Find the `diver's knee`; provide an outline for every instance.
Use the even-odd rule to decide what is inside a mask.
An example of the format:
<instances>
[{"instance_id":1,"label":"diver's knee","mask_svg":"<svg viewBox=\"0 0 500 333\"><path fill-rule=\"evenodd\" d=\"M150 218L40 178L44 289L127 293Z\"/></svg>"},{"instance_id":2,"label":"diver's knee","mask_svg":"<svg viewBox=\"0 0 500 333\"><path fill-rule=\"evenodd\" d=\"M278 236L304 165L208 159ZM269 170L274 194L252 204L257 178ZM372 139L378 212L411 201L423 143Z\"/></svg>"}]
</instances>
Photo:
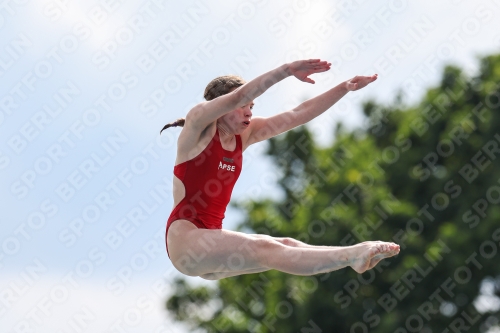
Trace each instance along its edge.
<instances>
[{"instance_id":1,"label":"diver's knee","mask_svg":"<svg viewBox=\"0 0 500 333\"><path fill-rule=\"evenodd\" d=\"M282 243L272 238L261 238L263 239L258 239L254 241L255 257L258 263L262 267L267 267L269 268L274 267L273 260L277 258L281 258L280 253L285 247Z\"/></svg>"},{"instance_id":2,"label":"diver's knee","mask_svg":"<svg viewBox=\"0 0 500 333\"><path fill-rule=\"evenodd\" d=\"M302 242L299 241L293 238L287 237L283 237L285 238L281 238L283 244L287 246L296 247L298 247L302 245Z\"/></svg>"}]
</instances>

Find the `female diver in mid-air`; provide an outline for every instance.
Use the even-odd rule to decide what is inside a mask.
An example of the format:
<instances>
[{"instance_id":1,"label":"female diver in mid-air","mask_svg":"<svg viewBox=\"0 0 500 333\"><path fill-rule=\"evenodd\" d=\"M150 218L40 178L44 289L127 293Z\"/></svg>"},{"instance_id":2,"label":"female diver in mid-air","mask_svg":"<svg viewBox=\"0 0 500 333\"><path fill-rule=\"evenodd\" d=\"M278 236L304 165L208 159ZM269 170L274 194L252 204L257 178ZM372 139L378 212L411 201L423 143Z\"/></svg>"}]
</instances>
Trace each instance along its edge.
<instances>
[{"instance_id":1,"label":"female diver in mid-air","mask_svg":"<svg viewBox=\"0 0 500 333\"><path fill-rule=\"evenodd\" d=\"M357 76L303 103L291 110L268 118L252 117L253 100L262 94L274 84L292 75L304 82L315 83L308 76L315 73L324 72L330 69L330 63L315 59L297 61L281 66L247 82L237 76L222 76L211 81L206 88L204 95L206 101L194 106L185 117L167 125L161 130L174 126L183 126L178 139L173 184L174 208L167 222L166 233L167 252L173 264L181 273L210 280L245 274L256 273L274 269L296 275L310 275L328 272L350 266L358 273L371 269L381 260L399 254L399 244L374 241L343 247L309 245L291 238L278 238L265 235L241 233L222 229L222 221L235 183L241 171L242 163L242 152L252 144L268 139L310 121L324 112L350 91L361 89L376 80L377 76Z\"/></svg>"}]
</instances>

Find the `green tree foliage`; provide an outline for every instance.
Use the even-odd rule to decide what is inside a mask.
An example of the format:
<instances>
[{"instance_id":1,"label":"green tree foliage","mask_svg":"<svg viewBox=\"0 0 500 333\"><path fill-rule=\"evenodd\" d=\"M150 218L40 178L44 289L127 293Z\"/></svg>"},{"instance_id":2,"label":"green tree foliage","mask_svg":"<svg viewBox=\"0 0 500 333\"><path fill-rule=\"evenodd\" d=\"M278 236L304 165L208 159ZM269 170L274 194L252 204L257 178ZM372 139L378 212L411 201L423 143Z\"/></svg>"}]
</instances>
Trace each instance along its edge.
<instances>
[{"instance_id":1,"label":"green tree foliage","mask_svg":"<svg viewBox=\"0 0 500 333\"><path fill-rule=\"evenodd\" d=\"M369 126L350 133L339 131L334 144L327 148L318 148L305 126L270 141L268 153L280 171L279 187L283 190L284 199L278 202L266 200L237 203L248 215L241 228L280 237L291 237L316 245L347 245L369 240L393 241L401 245L401 255L381 262L375 269L360 275L349 269L308 277L294 276L274 271L219 280L215 289L189 286L181 280L177 281L175 292L165 304L177 319L200 329L212 332L440 332L486 331L497 322L500 314L496 301L500 295L500 111L500 55L482 58L478 77L466 77L458 67L446 67L439 86L430 89L416 106L404 106L398 101L387 107L372 101L364 104Z\"/></svg>"}]
</instances>

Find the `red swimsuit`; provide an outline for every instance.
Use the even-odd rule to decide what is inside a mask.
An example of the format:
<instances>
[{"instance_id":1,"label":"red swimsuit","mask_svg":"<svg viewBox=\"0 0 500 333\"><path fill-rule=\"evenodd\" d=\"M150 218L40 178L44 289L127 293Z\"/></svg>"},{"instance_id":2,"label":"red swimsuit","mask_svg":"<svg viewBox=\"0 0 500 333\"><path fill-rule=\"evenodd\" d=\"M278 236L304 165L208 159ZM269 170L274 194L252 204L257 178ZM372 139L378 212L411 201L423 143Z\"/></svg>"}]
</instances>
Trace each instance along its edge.
<instances>
[{"instance_id":1,"label":"red swimsuit","mask_svg":"<svg viewBox=\"0 0 500 333\"><path fill-rule=\"evenodd\" d=\"M234 185L240 174L242 165L242 144L240 136L236 134L236 147L234 151L228 151L222 148L220 141L218 129L216 129L216 133L206 148L194 158L174 166L174 175L181 180L185 188L185 196L174 208L167 222L165 239L167 243L168 230L173 221L184 219L189 221L199 228L210 229L221 229L225 211L230 199ZM166 245L168 254L168 243Z\"/></svg>"}]
</instances>

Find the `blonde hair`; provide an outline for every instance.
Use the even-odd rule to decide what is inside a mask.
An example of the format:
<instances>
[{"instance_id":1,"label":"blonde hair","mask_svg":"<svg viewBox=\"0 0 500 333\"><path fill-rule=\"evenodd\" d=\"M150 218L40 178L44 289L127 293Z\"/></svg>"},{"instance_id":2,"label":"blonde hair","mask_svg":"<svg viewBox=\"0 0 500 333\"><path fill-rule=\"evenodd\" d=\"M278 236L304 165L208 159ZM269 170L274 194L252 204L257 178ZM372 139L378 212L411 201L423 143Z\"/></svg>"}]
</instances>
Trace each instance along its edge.
<instances>
[{"instance_id":1,"label":"blonde hair","mask_svg":"<svg viewBox=\"0 0 500 333\"><path fill-rule=\"evenodd\" d=\"M227 75L225 76L221 76L214 79L207 85L204 92L204 96L205 100L209 101L226 94L230 92L236 88L241 86L246 83L244 79L236 75ZM179 118L173 122L167 124L161 129L160 134L164 130L170 127L184 126L185 122L185 118Z\"/></svg>"}]
</instances>

